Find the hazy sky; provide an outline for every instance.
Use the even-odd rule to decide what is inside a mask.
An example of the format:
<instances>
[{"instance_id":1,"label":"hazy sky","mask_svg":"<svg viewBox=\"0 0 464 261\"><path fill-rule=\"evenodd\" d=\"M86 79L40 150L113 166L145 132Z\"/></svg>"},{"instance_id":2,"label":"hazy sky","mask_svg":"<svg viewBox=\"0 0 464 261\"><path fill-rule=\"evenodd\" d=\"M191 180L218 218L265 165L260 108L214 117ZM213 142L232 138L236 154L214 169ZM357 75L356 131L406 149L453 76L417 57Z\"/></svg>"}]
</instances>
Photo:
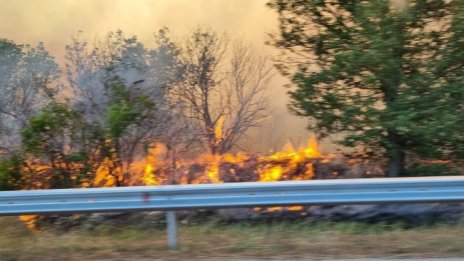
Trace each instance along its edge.
<instances>
[{"instance_id":1,"label":"hazy sky","mask_svg":"<svg viewBox=\"0 0 464 261\"><path fill-rule=\"evenodd\" d=\"M153 39L153 33L163 26L169 27L174 35L183 35L198 26L210 27L218 31L225 31L229 36L243 38L247 41L252 42L267 53L272 53L272 48L263 44L268 34L277 30L277 17L274 11L265 6L266 0L0 0L0 38L7 38L19 43L25 43L33 45L40 41L44 42L47 48L56 58L59 62L63 62L64 52L64 46L70 41L70 37L79 31L83 31L83 37L90 40L104 36L109 30L122 29L125 33L136 35L147 47L151 47ZM297 143L306 139L309 134L305 129L305 121L289 114L286 108L287 101L286 90L282 85L287 81L278 75L273 82L270 91L273 108L273 118L266 124L273 127L260 130L258 134L252 136L251 143L256 144L261 149L281 146L289 137Z\"/></svg>"},{"instance_id":2,"label":"hazy sky","mask_svg":"<svg viewBox=\"0 0 464 261\"><path fill-rule=\"evenodd\" d=\"M266 0L0 0L0 37L8 38L21 43L34 44L42 40L58 59L62 59L65 44L69 42L70 37L81 29L87 38L102 37L110 30L121 29L129 34L135 34L148 47L152 41L154 32L163 26L169 27L174 34L181 35L198 26L206 26L221 31L226 31L229 35L242 37L257 44L262 45L266 38L266 34L275 30L277 25L277 21L274 12L265 6Z\"/></svg>"}]
</instances>

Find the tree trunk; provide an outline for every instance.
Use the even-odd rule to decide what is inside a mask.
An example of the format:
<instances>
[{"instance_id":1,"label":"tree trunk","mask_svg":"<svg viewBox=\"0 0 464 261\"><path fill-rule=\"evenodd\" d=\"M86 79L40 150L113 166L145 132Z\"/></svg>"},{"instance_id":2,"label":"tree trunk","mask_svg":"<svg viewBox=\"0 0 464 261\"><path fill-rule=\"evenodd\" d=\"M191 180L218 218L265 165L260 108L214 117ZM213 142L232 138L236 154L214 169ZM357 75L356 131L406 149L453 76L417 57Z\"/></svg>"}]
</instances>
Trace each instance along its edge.
<instances>
[{"instance_id":1,"label":"tree trunk","mask_svg":"<svg viewBox=\"0 0 464 261\"><path fill-rule=\"evenodd\" d=\"M387 149L387 153L389 160L387 168L387 177L399 177L404 170L405 160L405 152L403 146L401 137L394 131L388 131L388 138L390 143L392 147L389 149Z\"/></svg>"},{"instance_id":2,"label":"tree trunk","mask_svg":"<svg viewBox=\"0 0 464 261\"><path fill-rule=\"evenodd\" d=\"M390 156L389 161L387 168L387 176L390 177L399 177L402 173L404 170L404 168L405 154L403 150L395 150L394 155Z\"/></svg>"}]
</instances>

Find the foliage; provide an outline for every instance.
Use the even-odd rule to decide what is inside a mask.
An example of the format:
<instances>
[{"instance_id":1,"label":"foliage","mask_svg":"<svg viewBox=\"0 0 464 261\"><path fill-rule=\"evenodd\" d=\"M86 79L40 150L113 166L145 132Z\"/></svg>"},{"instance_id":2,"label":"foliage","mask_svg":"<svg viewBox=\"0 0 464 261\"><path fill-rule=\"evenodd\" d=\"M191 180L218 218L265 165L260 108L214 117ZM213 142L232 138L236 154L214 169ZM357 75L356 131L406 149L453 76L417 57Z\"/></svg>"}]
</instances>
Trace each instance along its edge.
<instances>
[{"instance_id":1,"label":"foliage","mask_svg":"<svg viewBox=\"0 0 464 261\"><path fill-rule=\"evenodd\" d=\"M464 47L462 37L464 25L464 5L462 1L420 0L412 1L405 7L396 6L386 0L362 1L348 1L272 0L268 5L279 13L280 34L274 38L273 44L287 53L278 65L281 72L291 78L296 88L290 91L292 112L312 119L309 127L323 137L336 133L346 133L341 143L349 147L362 146L376 152L381 146L390 160L387 171L390 176L397 176L402 172L406 153L414 154L427 158L450 158L463 161L464 123L463 53Z\"/></svg>"},{"instance_id":2,"label":"foliage","mask_svg":"<svg viewBox=\"0 0 464 261\"><path fill-rule=\"evenodd\" d=\"M429 176L448 175L456 175L460 173L447 164L441 164L435 163L437 164L413 164L412 166L408 166L403 175L407 177Z\"/></svg>"},{"instance_id":3,"label":"foliage","mask_svg":"<svg viewBox=\"0 0 464 261\"><path fill-rule=\"evenodd\" d=\"M11 157L4 159L0 161L0 190L12 190L21 188L21 179L20 170L22 161L20 157L15 156L11 156Z\"/></svg>"},{"instance_id":4,"label":"foliage","mask_svg":"<svg viewBox=\"0 0 464 261\"><path fill-rule=\"evenodd\" d=\"M154 103L145 97L143 96L131 97L129 92L125 89L123 85L112 85L113 92L113 99L110 103L108 110L108 116L109 134L111 138L118 138L122 136L124 132L130 125L135 124L139 121L145 116L149 116L144 113L150 113L145 110L146 109L150 111L155 108Z\"/></svg>"},{"instance_id":5,"label":"foliage","mask_svg":"<svg viewBox=\"0 0 464 261\"><path fill-rule=\"evenodd\" d=\"M23 143L25 152L34 154L38 156L42 153L61 151L62 139L64 139L65 131L70 128L74 128L75 123L74 122L78 116L75 112L69 110L65 104L53 103L42 109L37 115L29 118L28 123L22 131Z\"/></svg>"},{"instance_id":6,"label":"foliage","mask_svg":"<svg viewBox=\"0 0 464 261\"><path fill-rule=\"evenodd\" d=\"M90 171L95 166L94 162L96 154L92 152L91 146L85 145L90 143L95 147L102 143L102 139L89 131L90 128L83 122L82 115L76 111L70 109L67 105L58 103L51 103L42 109L37 115L30 117L26 125L22 131L23 160L26 167L19 169L26 182L26 187L31 188L67 188L74 187L89 186L94 176L94 172Z\"/></svg>"}]
</instances>

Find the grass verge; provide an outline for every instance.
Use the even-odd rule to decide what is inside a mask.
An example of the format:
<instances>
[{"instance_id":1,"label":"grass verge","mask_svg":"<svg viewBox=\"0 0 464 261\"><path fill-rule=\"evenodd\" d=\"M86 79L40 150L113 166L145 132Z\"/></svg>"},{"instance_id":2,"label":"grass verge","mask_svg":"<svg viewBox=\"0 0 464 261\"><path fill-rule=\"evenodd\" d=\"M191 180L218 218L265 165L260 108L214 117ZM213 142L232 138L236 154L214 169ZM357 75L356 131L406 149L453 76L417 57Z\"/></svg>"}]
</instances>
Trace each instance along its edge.
<instances>
[{"instance_id":1,"label":"grass verge","mask_svg":"<svg viewBox=\"0 0 464 261\"><path fill-rule=\"evenodd\" d=\"M260 258L311 258L320 259L341 257L346 258L381 257L399 258L412 257L416 258L427 257L449 257L464 256L464 224L451 225L441 224L406 229L400 224L394 225L378 224L372 225L356 223L317 223L313 224L284 222L278 222L266 224L255 224L241 223L222 226L212 222L192 226L181 225L179 231L179 248L174 251L167 250L165 230L152 228L118 227L99 227L93 230L77 230L61 233L50 230L39 232L33 232L27 229L24 224L14 217L1 217L0 222L0 260L132 260L192 260L192 259L249 257Z\"/></svg>"}]
</instances>

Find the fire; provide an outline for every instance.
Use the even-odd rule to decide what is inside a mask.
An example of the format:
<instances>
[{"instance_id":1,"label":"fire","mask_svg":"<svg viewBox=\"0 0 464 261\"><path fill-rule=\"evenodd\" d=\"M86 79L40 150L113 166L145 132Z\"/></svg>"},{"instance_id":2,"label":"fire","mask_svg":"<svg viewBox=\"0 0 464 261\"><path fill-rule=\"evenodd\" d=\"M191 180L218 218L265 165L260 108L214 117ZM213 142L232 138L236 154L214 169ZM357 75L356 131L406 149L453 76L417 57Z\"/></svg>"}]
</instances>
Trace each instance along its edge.
<instances>
[{"instance_id":1,"label":"fire","mask_svg":"<svg viewBox=\"0 0 464 261\"><path fill-rule=\"evenodd\" d=\"M20 218L19 219L25 224L28 229L34 233L36 233L40 230L37 229L36 222L38 215L22 215L18 217Z\"/></svg>"},{"instance_id":2,"label":"fire","mask_svg":"<svg viewBox=\"0 0 464 261\"><path fill-rule=\"evenodd\" d=\"M258 181L264 182L269 181L278 181L285 177L284 173L288 173L302 167L304 170L303 175L292 178L299 180L308 180L314 177L313 163L306 163L307 159L325 158L327 157L320 152L317 140L313 137L308 140L308 147L301 147L297 152L290 143L285 144L282 150L272 155L260 158L264 162L269 161L275 163L281 161L285 161L286 165L278 165L268 164L265 168L260 170L261 172L260 178Z\"/></svg>"},{"instance_id":3,"label":"fire","mask_svg":"<svg viewBox=\"0 0 464 261\"><path fill-rule=\"evenodd\" d=\"M154 174L158 166L157 165L166 154L166 148L163 144L157 143L148 149L148 153L144 160L136 162L132 164L132 172L140 172L143 168L143 183L146 185L158 185L162 184L161 180Z\"/></svg>"},{"instance_id":4,"label":"fire","mask_svg":"<svg viewBox=\"0 0 464 261\"><path fill-rule=\"evenodd\" d=\"M281 166L274 166L276 167L272 167L269 169L264 169L260 175L259 181L263 182L272 181L277 181L281 179L282 175L282 171L283 171Z\"/></svg>"},{"instance_id":5,"label":"fire","mask_svg":"<svg viewBox=\"0 0 464 261\"><path fill-rule=\"evenodd\" d=\"M145 168L144 173L143 179L145 184L148 185L158 185L158 183L155 178L153 174L154 167L150 164L148 163Z\"/></svg>"},{"instance_id":6,"label":"fire","mask_svg":"<svg viewBox=\"0 0 464 261\"><path fill-rule=\"evenodd\" d=\"M216 146L222 139L224 134L223 132L223 128L225 119L222 115L221 117L219 117L215 125L214 132L214 137L216 142Z\"/></svg>"},{"instance_id":7,"label":"fire","mask_svg":"<svg viewBox=\"0 0 464 261\"><path fill-rule=\"evenodd\" d=\"M217 183L239 181L253 181L264 182L284 180L308 180L314 178L314 169L312 161L327 158L327 156L321 153L316 138L310 138L306 147L300 147L297 151L291 143L285 144L282 150L271 155L258 157L241 153L235 154L226 153L220 154L205 153L192 160L183 160L177 169L167 169L168 165L159 153L151 151L145 159L141 161L144 169L143 174L143 181L145 185L156 185L163 184L162 180L168 180L160 177L176 173L177 179L177 183L184 184L188 183L192 184L203 183ZM215 130L215 139L219 140L223 134L222 129L223 121L219 117ZM155 173L160 176L155 178ZM139 161L136 165L140 165Z\"/></svg>"},{"instance_id":8,"label":"fire","mask_svg":"<svg viewBox=\"0 0 464 261\"><path fill-rule=\"evenodd\" d=\"M219 170L221 160L221 156L220 155L216 155L206 154L208 155L203 155L200 159L200 161L204 162L206 164L205 173L208 181L212 183L221 183L221 181L219 175Z\"/></svg>"},{"instance_id":9,"label":"fire","mask_svg":"<svg viewBox=\"0 0 464 261\"><path fill-rule=\"evenodd\" d=\"M309 139L307 147L302 149L303 152L306 157L311 158L322 158L323 156L318 147L318 143L315 137L313 137Z\"/></svg>"},{"instance_id":10,"label":"fire","mask_svg":"<svg viewBox=\"0 0 464 261\"><path fill-rule=\"evenodd\" d=\"M120 175L122 171L118 165L117 167L115 163L112 159L108 158L105 158L101 164L97 169L93 185L96 186L110 187L115 185L120 177Z\"/></svg>"},{"instance_id":11,"label":"fire","mask_svg":"<svg viewBox=\"0 0 464 261\"><path fill-rule=\"evenodd\" d=\"M320 152L316 138L312 138L307 141L307 146L296 149L290 142L286 143L281 150L270 155L260 156L241 153L234 154L228 153L221 154L205 153L200 155L194 159L178 159L174 161L169 158L168 148L161 143L154 143L149 146L145 157L126 164L109 157L103 159L95 168L95 172L92 178L81 183L83 187L101 187L136 185L188 184L252 181L265 182L287 180L311 180L314 176L314 163L328 161L329 157ZM52 166L42 164L38 161L30 160L27 171L32 171L31 177L37 177L37 182L29 189L48 188L46 183L39 177L46 177L52 170ZM215 125L214 138L219 141L224 135L223 128L224 120L220 117ZM84 166L75 166L76 174Z\"/></svg>"}]
</instances>

